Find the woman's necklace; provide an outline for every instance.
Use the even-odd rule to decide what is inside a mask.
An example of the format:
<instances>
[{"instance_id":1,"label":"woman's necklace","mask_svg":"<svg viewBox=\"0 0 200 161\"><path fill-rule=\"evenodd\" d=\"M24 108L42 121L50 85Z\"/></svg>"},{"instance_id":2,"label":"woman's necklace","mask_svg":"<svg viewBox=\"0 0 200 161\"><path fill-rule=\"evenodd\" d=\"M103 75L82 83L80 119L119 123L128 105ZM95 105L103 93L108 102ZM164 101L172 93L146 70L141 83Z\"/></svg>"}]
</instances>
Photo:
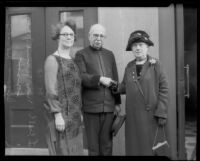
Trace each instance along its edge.
<instances>
[{"instance_id":1,"label":"woman's necklace","mask_svg":"<svg viewBox=\"0 0 200 161\"><path fill-rule=\"evenodd\" d=\"M72 59L70 55L65 56L61 56L60 51L59 53L59 48L57 51L58 54L61 58Z\"/></svg>"}]
</instances>

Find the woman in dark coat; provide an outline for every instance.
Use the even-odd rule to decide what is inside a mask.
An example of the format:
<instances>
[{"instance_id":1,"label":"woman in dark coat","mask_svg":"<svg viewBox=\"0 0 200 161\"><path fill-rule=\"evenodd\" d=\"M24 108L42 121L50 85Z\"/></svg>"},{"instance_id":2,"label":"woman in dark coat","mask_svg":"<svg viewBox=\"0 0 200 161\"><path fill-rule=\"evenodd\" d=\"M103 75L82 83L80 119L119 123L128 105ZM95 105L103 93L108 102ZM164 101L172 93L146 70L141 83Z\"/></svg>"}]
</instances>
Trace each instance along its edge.
<instances>
[{"instance_id":1,"label":"woman in dark coat","mask_svg":"<svg viewBox=\"0 0 200 161\"><path fill-rule=\"evenodd\" d=\"M130 36L126 50L127 51L132 51L135 57L135 59L128 63L125 69L124 77L122 83L118 87L119 92L122 94L126 94L126 114L127 116L125 124L125 139L126 155L133 155L146 156L157 155L152 150L156 135L157 127L163 127L166 123L167 118L168 98L168 83L159 60L152 57L148 54L149 46L154 46L153 42L149 39L149 35L143 31L140 30L133 32ZM163 135L162 131L161 129L161 134Z\"/></svg>"}]
</instances>

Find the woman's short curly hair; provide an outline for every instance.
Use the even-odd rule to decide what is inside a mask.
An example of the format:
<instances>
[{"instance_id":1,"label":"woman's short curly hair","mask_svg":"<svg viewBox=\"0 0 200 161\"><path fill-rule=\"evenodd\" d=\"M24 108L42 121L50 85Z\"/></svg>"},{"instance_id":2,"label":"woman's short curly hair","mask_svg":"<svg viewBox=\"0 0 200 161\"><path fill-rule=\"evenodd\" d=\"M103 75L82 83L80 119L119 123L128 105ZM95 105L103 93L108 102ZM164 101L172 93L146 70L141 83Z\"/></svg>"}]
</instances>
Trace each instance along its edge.
<instances>
[{"instance_id":1,"label":"woman's short curly hair","mask_svg":"<svg viewBox=\"0 0 200 161\"><path fill-rule=\"evenodd\" d=\"M76 39L76 23L72 20L68 20L64 22L59 22L58 24L54 25L52 25L52 40L56 40L59 39L59 35L61 30L64 26L66 26L70 27L73 31L75 35L75 41Z\"/></svg>"}]
</instances>

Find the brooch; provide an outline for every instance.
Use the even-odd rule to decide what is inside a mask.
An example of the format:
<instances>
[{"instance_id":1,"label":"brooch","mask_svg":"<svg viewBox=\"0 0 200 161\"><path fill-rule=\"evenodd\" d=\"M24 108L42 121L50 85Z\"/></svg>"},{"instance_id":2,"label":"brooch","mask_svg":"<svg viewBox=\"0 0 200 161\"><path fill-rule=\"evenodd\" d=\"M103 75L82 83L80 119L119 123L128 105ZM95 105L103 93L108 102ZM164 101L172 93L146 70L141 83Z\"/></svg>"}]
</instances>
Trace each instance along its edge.
<instances>
[{"instance_id":1,"label":"brooch","mask_svg":"<svg viewBox=\"0 0 200 161\"><path fill-rule=\"evenodd\" d=\"M156 63L156 60L152 58L152 59L149 60L149 61L151 65Z\"/></svg>"}]
</instances>

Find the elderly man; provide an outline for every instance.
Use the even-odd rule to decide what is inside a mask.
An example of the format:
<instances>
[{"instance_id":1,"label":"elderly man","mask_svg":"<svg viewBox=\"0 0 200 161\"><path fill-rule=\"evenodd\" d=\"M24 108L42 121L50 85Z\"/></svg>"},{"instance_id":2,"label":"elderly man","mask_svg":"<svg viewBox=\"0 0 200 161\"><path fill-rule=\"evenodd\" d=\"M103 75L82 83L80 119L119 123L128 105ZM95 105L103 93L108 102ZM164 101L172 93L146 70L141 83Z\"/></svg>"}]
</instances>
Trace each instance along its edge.
<instances>
[{"instance_id":1,"label":"elderly man","mask_svg":"<svg viewBox=\"0 0 200 161\"><path fill-rule=\"evenodd\" d=\"M119 105L121 104L121 99L119 94L113 94L109 88L111 84L112 80L118 80L118 76L116 64L115 59L113 52L106 49L102 47L106 34L105 28L99 24L95 24L91 26L89 33L89 39L90 45L87 47L77 52L75 57L75 61L80 69L82 80L83 89L82 93L83 105L83 114L85 126L89 155L112 155L112 138L111 128L115 111L117 113L121 110Z\"/></svg>"}]
</instances>

